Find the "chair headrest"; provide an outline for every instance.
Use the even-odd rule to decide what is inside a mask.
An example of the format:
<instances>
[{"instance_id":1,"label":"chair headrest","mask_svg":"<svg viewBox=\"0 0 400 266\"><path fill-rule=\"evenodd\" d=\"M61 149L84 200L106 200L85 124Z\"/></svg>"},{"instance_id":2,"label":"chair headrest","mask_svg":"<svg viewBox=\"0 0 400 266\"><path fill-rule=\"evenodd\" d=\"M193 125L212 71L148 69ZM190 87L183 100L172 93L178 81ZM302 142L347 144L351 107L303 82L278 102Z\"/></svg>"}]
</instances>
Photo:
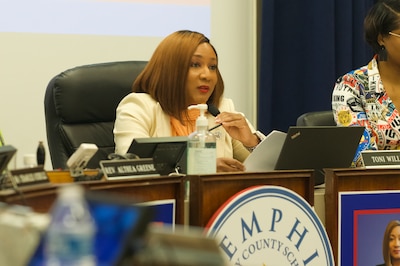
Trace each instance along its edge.
<instances>
[{"instance_id":1,"label":"chair headrest","mask_svg":"<svg viewBox=\"0 0 400 266\"><path fill-rule=\"evenodd\" d=\"M115 109L122 98L131 92L131 87L136 76L134 74L143 69L147 62L141 61L126 61L124 62L117 62L88 65L76 67L65 71L56 76L50 81L49 85L53 90L54 103L57 114L64 123L106 122L115 120Z\"/></svg>"}]
</instances>

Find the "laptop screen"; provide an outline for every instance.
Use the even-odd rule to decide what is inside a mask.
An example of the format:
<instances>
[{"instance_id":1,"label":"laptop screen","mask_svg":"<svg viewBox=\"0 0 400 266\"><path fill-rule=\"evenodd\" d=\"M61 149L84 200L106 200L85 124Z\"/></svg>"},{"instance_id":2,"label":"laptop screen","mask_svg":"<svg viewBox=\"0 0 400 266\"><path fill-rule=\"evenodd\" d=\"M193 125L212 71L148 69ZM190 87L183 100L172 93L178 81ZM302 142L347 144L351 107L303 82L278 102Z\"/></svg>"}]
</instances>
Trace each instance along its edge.
<instances>
[{"instance_id":1,"label":"laptop screen","mask_svg":"<svg viewBox=\"0 0 400 266\"><path fill-rule=\"evenodd\" d=\"M275 167L276 170L316 169L315 176L315 186L325 182L324 177L323 168L345 168L350 167L355 155L363 133L365 129L364 127L344 127L328 126L304 127L294 126L289 128L282 148Z\"/></svg>"}]
</instances>

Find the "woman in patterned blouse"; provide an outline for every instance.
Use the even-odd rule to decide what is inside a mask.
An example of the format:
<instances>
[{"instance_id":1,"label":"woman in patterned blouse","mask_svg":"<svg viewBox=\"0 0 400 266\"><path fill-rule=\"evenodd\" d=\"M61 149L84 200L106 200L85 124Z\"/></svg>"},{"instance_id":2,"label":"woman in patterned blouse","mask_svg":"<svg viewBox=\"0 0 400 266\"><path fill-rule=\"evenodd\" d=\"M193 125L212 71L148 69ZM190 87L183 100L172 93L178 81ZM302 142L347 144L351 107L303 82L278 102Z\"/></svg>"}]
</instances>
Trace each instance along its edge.
<instances>
[{"instance_id":1,"label":"woman in patterned blouse","mask_svg":"<svg viewBox=\"0 0 400 266\"><path fill-rule=\"evenodd\" d=\"M360 152L365 149L376 150L400 149L400 116L398 108L400 108L400 0L379 1L371 8L364 21L365 38L369 45L373 48L375 55L367 65L353 70L337 79L332 96L332 107L335 120L338 126L365 126L365 131L355 158L355 163L360 166L361 162Z\"/></svg>"}]
</instances>

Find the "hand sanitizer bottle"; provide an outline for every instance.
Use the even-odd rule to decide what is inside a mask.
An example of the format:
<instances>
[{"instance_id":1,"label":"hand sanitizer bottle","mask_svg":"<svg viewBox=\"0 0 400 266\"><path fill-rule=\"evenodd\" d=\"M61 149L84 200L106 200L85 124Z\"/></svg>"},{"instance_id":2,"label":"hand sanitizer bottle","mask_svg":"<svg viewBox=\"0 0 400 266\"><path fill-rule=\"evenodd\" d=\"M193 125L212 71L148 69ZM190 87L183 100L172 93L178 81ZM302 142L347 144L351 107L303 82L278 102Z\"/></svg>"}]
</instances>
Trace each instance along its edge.
<instances>
[{"instance_id":1,"label":"hand sanitizer bottle","mask_svg":"<svg viewBox=\"0 0 400 266\"><path fill-rule=\"evenodd\" d=\"M200 110L200 115L196 121L196 131L189 135L187 155L187 174L211 174L216 173L216 138L214 134L208 131L208 121L204 114L207 109L207 104L198 104L189 106L188 109L192 109L196 108Z\"/></svg>"}]
</instances>

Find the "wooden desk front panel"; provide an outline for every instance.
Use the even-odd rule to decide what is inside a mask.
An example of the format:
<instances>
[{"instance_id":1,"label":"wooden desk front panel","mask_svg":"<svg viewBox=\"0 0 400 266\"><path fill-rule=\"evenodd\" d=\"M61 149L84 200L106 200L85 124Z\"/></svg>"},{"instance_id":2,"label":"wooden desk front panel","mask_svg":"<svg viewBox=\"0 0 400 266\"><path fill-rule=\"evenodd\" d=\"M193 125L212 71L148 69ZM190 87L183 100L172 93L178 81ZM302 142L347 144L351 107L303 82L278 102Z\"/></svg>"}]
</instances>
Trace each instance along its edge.
<instances>
[{"instance_id":1,"label":"wooden desk front panel","mask_svg":"<svg viewBox=\"0 0 400 266\"><path fill-rule=\"evenodd\" d=\"M400 169L374 169L352 168L347 169L325 169L325 216L326 230L330 239L336 262L337 265L338 261L338 213L338 196L339 192L352 191L362 191L385 190L400 190Z\"/></svg>"},{"instance_id":2,"label":"wooden desk front panel","mask_svg":"<svg viewBox=\"0 0 400 266\"><path fill-rule=\"evenodd\" d=\"M32 186L21 187L18 192L11 189L7 189L0 191L0 201L10 204L14 205L22 205L31 207L35 212L43 213L47 213L51 207L57 195L56 186L50 183L44 183L46 184L30 185Z\"/></svg>"},{"instance_id":3,"label":"wooden desk front panel","mask_svg":"<svg viewBox=\"0 0 400 266\"><path fill-rule=\"evenodd\" d=\"M134 202L141 202L168 199L176 199L176 222L183 225L183 201L184 189L182 177L148 177L146 178L139 178L123 180L101 181L80 182L85 188L94 191L102 191L112 193L123 197ZM45 184L23 187L20 188L21 193L18 193L11 189L0 191L0 200L7 203L24 205L32 207L34 211L42 213L48 212L54 201L57 195L57 189L61 184L55 184L47 183Z\"/></svg>"},{"instance_id":4,"label":"wooden desk front panel","mask_svg":"<svg viewBox=\"0 0 400 266\"><path fill-rule=\"evenodd\" d=\"M210 219L218 209L222 205L230 198L242 190L252 186L269 185L281 186L289 189L295 192L301 196L312 205L314 204L314 184L313 171L307 170L302 170L298 171L277 171L262 173L234 173L214 175L193 176L189 176L190 182L190 197L189 224L193 226L205 227Z\"/></svg>"}]
</instances>

